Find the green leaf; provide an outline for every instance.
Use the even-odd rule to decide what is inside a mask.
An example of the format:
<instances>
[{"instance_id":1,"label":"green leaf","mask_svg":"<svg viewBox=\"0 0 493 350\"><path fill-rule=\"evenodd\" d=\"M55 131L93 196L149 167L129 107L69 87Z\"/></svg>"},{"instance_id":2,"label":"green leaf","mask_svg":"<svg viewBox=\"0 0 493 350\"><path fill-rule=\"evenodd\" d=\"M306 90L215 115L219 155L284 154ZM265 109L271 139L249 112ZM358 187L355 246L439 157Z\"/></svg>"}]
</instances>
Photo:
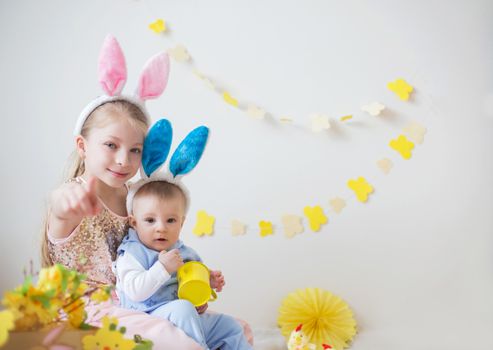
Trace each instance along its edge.
<instances>
[{"instance_id":1,"label":"green leaf","mask_svg":"<svg viewBox=\"0 0 493 350\"><path fill-rule=\"evenodd\" d=\"M149 340L145 340L137 344L136 347L133 348L133 350L152 350L153 346L153 342Z\"/></svg>"},{"instance_id":2,"label":"green leaf","mask_svg":"<svg viewBox=\"0 0 493 350\"><path fill-rule=\"evenodd\" d=\"M32 296L31 299L35 301L37 301L41 303L45 309L48 309L50 304L50 298L44 295L39 295L37 296Z\"/></svg>"},{"instance_id":3,"label":"green leaf","mask_svg":"<svg viewBox=\"0 0 493 350\"><path fill-rule=\"evenodd\" d=\"M26 277L21 288L21 292L22 294L26 294L30 286L32 286L32 275L31 277L30 275Z\"/></svg>"}]
</instances>

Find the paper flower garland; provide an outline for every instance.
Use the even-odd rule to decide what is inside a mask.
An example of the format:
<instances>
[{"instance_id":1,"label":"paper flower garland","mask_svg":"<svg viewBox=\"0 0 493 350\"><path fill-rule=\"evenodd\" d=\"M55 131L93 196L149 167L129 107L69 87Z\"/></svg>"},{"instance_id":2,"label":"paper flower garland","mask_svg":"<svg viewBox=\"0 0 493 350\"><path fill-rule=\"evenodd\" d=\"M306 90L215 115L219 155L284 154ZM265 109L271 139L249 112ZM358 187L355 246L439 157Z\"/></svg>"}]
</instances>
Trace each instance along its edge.
<instances>
[{"instance_id":1,"label":"paper flower garland","mask_svg":"<svg viewBox=\"0 0 493 350\"><path fill-rule=\"evenodd\" d=\"M361 107L361 110L365 112L366 112L372 116L378 116L385 108L385 106L384 105L377 102L373 102L373 103Z\"/></svg>"},{"instance_id":2,"label":"paper flower garland","mask_svg":"<svg viewBox=\"0 0 493 350\"><path fill-rule=\"evenodd\" d=\"M311 116L311 127L312 131L317 132L319 132L330 129L330 123L328 117L324 115L319 114L315 114Z\"/></svg>"},{"instance_id":3,"label":"paper flower garland","mask_svg":"<svg viewBox=\"0 0 493 350\"><path fill-rule=\"evenodd\" d=\"M246 232L246 225L241 222L238 220L232 220L232 228L231 226L232 231L232 235L235 236L244 235Z\"/></svg>"},{"instance_id":4,"label":"paper flower garland","mask_svg":"<svg viewBox=\"0 0 493 350\"><path fill-rule=\"evenodd\" d=\"M394 92L401 100L406 101L409 99L409 95L413 92L413 87L407 83L404 79L398 79L393 82L388 83L387 85L388 89Z\"/></svg>"},{"instance_id":5,"label":"paper flower garland","mask_svg":"<svg viewBox=\"0 0 493 350\"><path fill-rule=\"evenodd\" d=\"M304 213L307 218L308 218L310 227L312 231L316 232L320 230L321 225L326 223L329 221L328 220L324 213L322 208L319 206L309 207L311 206L306 206L304 209Z\"/></svg>"},{"instance_id":6,"label":"paper flower garland","mask_svg":"<svg viewBox=\"0 0 493 350\"><path fill-rule=\"evenodd\" d=\"M164 20L160 19L157 20L149 25L149 29L151 29L154 33L158 34L166 31L167 29Z\"/></svg>"},{"instance_id":7,"label":"paper flower garland","mask_svg":"<svg viewBox=\"0 0 493 350\"><path fill-rule=\"evenodd\" d=\"M270 121L276 120L282 124L295 124L295 119L289 115L283 115L276 117L254 103L242 102L227 91L217 87L211 79L196 69L186 48L182 45L177 45L167 51L176 62L187 63L196 77L202 81L212 90L221 96L224 102L236 108L255 120L263 120L268 116ZM405 159L409 159L414 145L409 139L417 143L422 143L427 129L414 121L405 128L402 135L395 140L391 140L389 144L391 148L397 151ZM330 130L332 121L343 123L353 119L355 115L349 114L329 121L329 117L322 113L309 114L310 122L309 127L312 132L319 133ZM359 202L366 202L373 191L373 187L363 178L355 180L349 180L347 186L353 190ZM405 79L400 78L387 84L387 88L394 93L402 100L407 101L414 89ZM282 226L286 237L290 238L304 231L302 220L287 215L282 217ZM321 225L328 221L321 207L317 213L313 208L306 207L304 213L312 230L316 232L320 230ZM202 213L193 231L198 236L211 235L213 230L211 219ZM385 104L375 101L361 107L360 110L372 116L379 116L386 108ZM236 236L245 234L247 226L239 221L233 221L229 228L232 235ZM267 221L261 221L259 225L261 237L274 234L274 225ZM329 202L330 209L339 214L347 204L344 199L336 198ZM389 159L385 158L377 161L377 165L382 172L388 175L393 165ZM166 23L162 20L158 20L149 26L155 33L166 31Z\"/></svg>"},{"instance_id":8,"label":"paper flower garland","mask_svg":"<svg viewBox=\"0 0 493 350\"><path fill-rule=\"evenodd\" d=\"M247 113L251 118L258 119L262 119L264 118L266 114L265 110L253 105L249 105L247 109Z\"/></svg>"},{"instance_id":9,"label":"paper flower garland","mask_svg":"<svg viewBox=\"0 0 493 350\"><path fill-rule=\"evenodd\" d=\"M193 233L198 236L208 235L212 235L214 229L213 228L215 220L215 217L213 216L208 215L206 211L202 210L201 210L197 212L197 221L194 228L193 229Z\"/></svg>"},{"instance_id":10,"label":"paper flower garland","mask_svg":"<svg viewBox=\"0 0 493 350\"><path fill-rule=\"evenodd\" d=\"M353 317L353 313L347 304L340 298L325 290L317 288L307 288L302 290L298 290L290 294L284 298L279 309L278 323L282 333L287 338L301 323L303 326L303 332L308 338L310 343L314 343L318 349L323 349L322 344L328 344L334 348L339 350L348 347L356 332L356 322Z\"/></svg>"},{"instance_id":11,"label":"paper flower garland","mask_svg":"<svg viewBox=\"0 0 493 350\"><path fill-rule=\"evenodd\" d=\"M342 212L343 208L346 206L346 202L342 199L338 197L334 198L329 201L331 207L334 212L338 213L338 214Z\"/></svg>"},{"instance_id":12,"label":"paper flower garland","mask_svg":"<svg viewBox=\"0 0 493 350\"><path fill-rule=\"evenodd\" d=\"M261 237L265 237L273 234L273 226L271 222L267 221L260 221L259 224L260 231L259 233Z\"/></svg>"},{"instance_id":13,"label":"paper flower garland","mask_svg":"<svg viewBox=\"0 0 493 350\"><path fill-rule=\"evenodd\" d=\"M224 92L223 94L223 98L225 102L235 107L238 107L239 104L237 100L231 96L228 92Z\"/></svg>"},{"instance_id":14,"label":"paper flower garland","mask_svg":"<svg viewBox=\"0 0 493 350\"><path fill-rule=\"evenodd\" d=\"M373 187L368 183L364 177L360 177L356 180L349 180L348 183L348 187L353 190L356 195L357 199L361 202L366 202L368 198L369 194L373 192Z\"/></svg>"},{"instance_id":15,"label":"paper flower garland","mask_svg":"<svg viewBox=\"0 0 493 350\"><path fill-rule=\"evenodd\" d=\"M295 235L303 232L302 218L296 215L283 215L282 220L284 231L286 237L291 238Z\"/></svg>"},{"instance_id":16,"label":"paper flower garland","mask_svg":"<svg viewBox=\"0 0 493 350\"><path fill-rule=\"evenodd\" d=\"M414 148L414 144L410 141L404 135L400 135L397 139L394 139L390 141L389 146L400 154L403 158L407 160L411 158L412 154L412 149Z\"/></svg>"},{"instance_id":17,"label":"paper flower garland","mask_svg":"<svg viewBox=\"0 0 493 350\"><path fill-rule=\"evenodd\" d=\"M393 165L392 161L387 158L380 159L382 160L377 161L377 166L386 174L388 174L390 171Z\"/></svg>"},{"instance_id":18,"label":"paper flower garland","mask_svg":"<svg viewBox=\"0 0 493 350\"><path fill-rule=\"evenodd\" d=\"M413 122L409 124L403 129L404 135L405 133L407 137L413 141L418 144L422 144L424 140L424 135L426 134L427 130L427 129L418 123L417 122Z\"/></svg>"},{"instance_id":19,"label":"paper flower garland","mask_svg":"<svg viewBox=\"0 0 493 350\"><path fill-rule=\"evenodd\" d=\"M187 51L185 47L181 45L177 45L177 46L168 50L168 53L175 61L180 62L185 62L189 60L190 60L190 56Z\"/></svg>"}]
</instances>

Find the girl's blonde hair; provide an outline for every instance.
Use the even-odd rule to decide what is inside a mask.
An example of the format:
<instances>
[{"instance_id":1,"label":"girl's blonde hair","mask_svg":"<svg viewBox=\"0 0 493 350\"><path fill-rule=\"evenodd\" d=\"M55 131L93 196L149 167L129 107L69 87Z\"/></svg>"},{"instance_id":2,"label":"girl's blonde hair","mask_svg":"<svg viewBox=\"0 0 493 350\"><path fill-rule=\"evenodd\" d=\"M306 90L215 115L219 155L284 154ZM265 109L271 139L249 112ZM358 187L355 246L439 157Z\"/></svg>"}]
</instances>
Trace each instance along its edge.
<instances>
[{"instance_id":1,"label":"girl's blonde hair","mask_svg":"<svg viewBox=\"0 0 493 350\"><path fill-rule=\"evenodd\" d=\"M86 139L94 128L102 128L112 122L120 120L124 117L135 129L141 129L145 136L149 126L148 119L140 107L126 100L115 100L103 104L97 107L87 118L81 130L80 135ZM81 176L85 170L84 162L75 149L65 173L65 181ZM42 233L41 256L41 262L43 267L49 266L53 264L49 254L48 247L47 228L49 213L49 209L46 213L43 224Z\"/></svg>"}]
</instances>

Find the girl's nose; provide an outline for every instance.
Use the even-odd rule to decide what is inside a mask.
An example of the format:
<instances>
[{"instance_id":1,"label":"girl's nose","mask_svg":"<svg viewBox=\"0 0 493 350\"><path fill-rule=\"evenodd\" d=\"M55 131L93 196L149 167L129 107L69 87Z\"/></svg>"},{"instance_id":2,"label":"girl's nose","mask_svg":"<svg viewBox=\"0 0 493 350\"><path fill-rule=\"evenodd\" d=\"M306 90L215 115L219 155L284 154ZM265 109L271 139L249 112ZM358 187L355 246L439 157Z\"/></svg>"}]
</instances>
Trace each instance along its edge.
<instances>
[{"instance_id":1,"label":"girl's nose","mask_svg":"<svg viewBox=\"0 0 493 350\"><path fill-rule=\"evenodd\" d=\"M118 152L117 156L116 157L116 163L121 166L127 165L128 163L128 157L127 152L123 151Z\"/></svg>"}]
</instances>

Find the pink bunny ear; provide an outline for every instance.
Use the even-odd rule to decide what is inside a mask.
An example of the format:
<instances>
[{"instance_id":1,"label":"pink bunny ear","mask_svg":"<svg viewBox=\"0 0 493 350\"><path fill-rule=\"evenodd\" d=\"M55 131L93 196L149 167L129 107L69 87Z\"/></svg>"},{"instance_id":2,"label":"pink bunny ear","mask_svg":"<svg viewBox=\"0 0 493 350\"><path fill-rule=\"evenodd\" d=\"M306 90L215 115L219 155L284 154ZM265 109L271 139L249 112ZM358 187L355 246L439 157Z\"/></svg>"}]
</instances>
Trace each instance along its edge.
<instances>
[{"instance_id":1,"label":"pink bunny ear","mask_svg":"<svg viewBox=\"0 0 493 350\"><path fill-rule=\"evenodd\" d=\"M120 95L126 81L127 75L125 60L123 53L116 39L112 35L108 35L105 39L100 53L98 70L99 72L99 80L103 89L107 95L111 96Z\"/></svg>"},{"instance_id":2,"label":"pink bunny ear","mask_svg":"<svg viewBox=\"0 0 493 350\"><path fill-rule=\"evenodd\" d=\"M160 96L166 87L169 74L169 58L167 53L163 52L152 57L146 64L141 74L137 90L137 94L141 100L151 99Z\"/></svg>"}]
</instances>

